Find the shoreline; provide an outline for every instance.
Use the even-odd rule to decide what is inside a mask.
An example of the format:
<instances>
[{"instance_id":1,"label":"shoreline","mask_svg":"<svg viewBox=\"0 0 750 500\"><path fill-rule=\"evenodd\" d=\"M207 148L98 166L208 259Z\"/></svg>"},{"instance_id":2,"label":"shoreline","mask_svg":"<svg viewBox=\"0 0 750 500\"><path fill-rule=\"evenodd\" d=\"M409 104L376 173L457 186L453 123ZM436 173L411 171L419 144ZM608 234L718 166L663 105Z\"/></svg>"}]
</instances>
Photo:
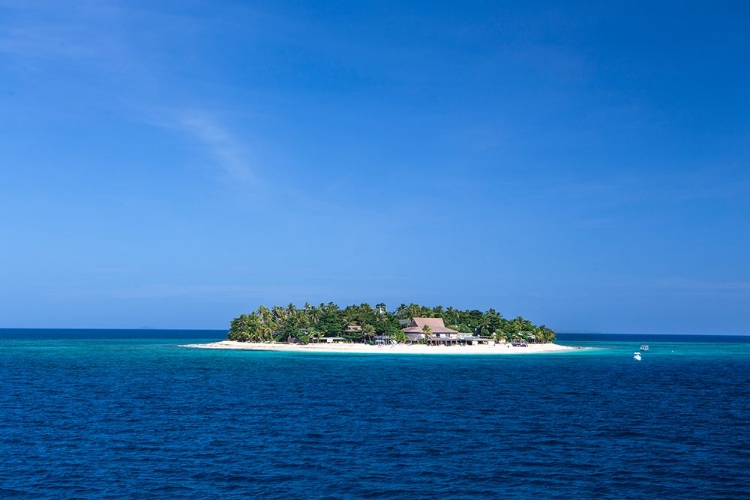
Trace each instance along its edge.
<instances>
[{"instance_id":1,"label":"shoreline","mask_svg":"<svg viewBox=\"0 0 750 500\"><path fill-rule=\"evenodd\" d=\"M540 344L530 344L526 347L513 346L509 344L453 346L431 346L418 344L376 345L345 343L319 343L311 344L263 343L240 342L226 340L205 344L186 344L181 347L206 349L293 352L342 353L389 354L425 354L432 355L436 354L481 355L506 355L571 352L580 349L579 347L565 346L552 343Z\"/></svg>"}]
</instances>

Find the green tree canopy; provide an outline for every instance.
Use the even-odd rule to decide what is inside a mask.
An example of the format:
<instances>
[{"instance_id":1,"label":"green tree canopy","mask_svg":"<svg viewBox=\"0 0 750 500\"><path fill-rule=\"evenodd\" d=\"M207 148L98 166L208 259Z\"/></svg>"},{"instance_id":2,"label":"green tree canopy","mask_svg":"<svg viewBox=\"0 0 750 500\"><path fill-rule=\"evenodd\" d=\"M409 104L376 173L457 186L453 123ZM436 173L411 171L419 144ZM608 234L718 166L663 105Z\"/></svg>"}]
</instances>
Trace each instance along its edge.
<instances>
[{"instance_id":1,"label":"green tree canopy","mask_svg":"<svg viewBox=\"0 0 750 500\"><path fill-rule=\"evenodd\" d=\"M263 342L296 339L303 342L321 338L342 336L348 325L360 325L361 334L349 330L348 337L353 340L373 340L375 336L385 336L400 342L407 341L400 322L418 317L442 318L447 326L463 333L486 336L499 340L520 338L527 341L552 342L556 337L555 332L544 325L537 326L521 316L508 320L492 307L484 313L477 309L460 310L452 306L446 307L440 305L428 307L413 303L400 305L393 311L388 311L385 303L379 303L374 307L369 304L349 305L342 309L332 302L316 306L306 303L301 308L292 303L285 306L258 306L257 310L249 314L242 314L231 321L227 339L245 342ZM429 337L432 333L431 329L423 333Z\"/></svg>"}]
</instances>

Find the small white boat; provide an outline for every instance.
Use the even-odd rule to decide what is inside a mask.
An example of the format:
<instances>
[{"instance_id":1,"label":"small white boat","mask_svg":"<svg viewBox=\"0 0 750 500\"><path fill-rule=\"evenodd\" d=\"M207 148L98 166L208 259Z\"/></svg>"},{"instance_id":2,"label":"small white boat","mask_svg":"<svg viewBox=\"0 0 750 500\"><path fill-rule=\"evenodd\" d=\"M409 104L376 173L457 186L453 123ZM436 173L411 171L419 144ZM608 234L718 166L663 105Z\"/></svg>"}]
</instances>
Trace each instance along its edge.
<instances>
[{"instance_id":1,"label":"small white boat","mask_svg":"<svg viewBox=\"0 0 750 500\"><path fill-rule=\"evenodd\" d=\"M635 361L636 360L641 361L642 357L640 352L634 352L634 353L633 357Z\"/></svg>"},{"instance_id":2,"label":"small white boat","mask_svg":"<svg viewBox=\"0 0 750 500\"><path fill-rule=\"evenodd\" d=\"M645 344L645 343L641 345L640 348L641 351L648 351L649 349L649 348L648 344Z\"/></svg>"}]
</instances>

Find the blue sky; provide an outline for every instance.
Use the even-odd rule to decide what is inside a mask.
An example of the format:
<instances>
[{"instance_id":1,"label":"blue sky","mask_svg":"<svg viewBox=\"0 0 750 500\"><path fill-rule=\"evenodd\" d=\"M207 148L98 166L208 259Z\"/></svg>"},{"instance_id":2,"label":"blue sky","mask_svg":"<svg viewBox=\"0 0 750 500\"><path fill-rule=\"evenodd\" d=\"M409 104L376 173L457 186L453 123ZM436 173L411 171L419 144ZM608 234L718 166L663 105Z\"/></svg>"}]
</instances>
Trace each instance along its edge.
<instances>
[{"instance_id":1,"label":"blue sky","mask_svg":"<svg viewBox=\"0 0 750 500\"><path fill-rule=\"evenodd\" d=\"M90 1L50 2L0 0L0 327L226 328L231 318L265 304L413 302L499 310L507 318L522 315L559 331L654 333L750 333L750 11L743 2L445 2L372 2Z\"/></svg>"}]
</instances>

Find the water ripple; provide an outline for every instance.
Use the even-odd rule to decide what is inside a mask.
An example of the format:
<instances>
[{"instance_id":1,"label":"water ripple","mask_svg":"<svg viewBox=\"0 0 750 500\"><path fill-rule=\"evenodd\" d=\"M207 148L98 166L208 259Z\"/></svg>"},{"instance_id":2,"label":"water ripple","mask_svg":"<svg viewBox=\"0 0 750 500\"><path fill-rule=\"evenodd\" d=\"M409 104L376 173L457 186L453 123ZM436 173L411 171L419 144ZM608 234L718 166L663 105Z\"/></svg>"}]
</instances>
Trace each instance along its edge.
<instances>
[{"instance_id":1,"label":"water ripple","mask_svg":"<svg viewBox=\"0 0 750 500\"><path fill-rule=\"evenodd\" d=\"M740 498L750 489L750 366L747 359L722 356L674 357L654 351L640 364L608 354L581 354L529 359L451 359L350 356L303 356L250 352L210 352L136 343L116 344L65 341L44 349L5 344L0 364L0 497L15 498L505 498Z\"/></svg>"}]
</instances>

